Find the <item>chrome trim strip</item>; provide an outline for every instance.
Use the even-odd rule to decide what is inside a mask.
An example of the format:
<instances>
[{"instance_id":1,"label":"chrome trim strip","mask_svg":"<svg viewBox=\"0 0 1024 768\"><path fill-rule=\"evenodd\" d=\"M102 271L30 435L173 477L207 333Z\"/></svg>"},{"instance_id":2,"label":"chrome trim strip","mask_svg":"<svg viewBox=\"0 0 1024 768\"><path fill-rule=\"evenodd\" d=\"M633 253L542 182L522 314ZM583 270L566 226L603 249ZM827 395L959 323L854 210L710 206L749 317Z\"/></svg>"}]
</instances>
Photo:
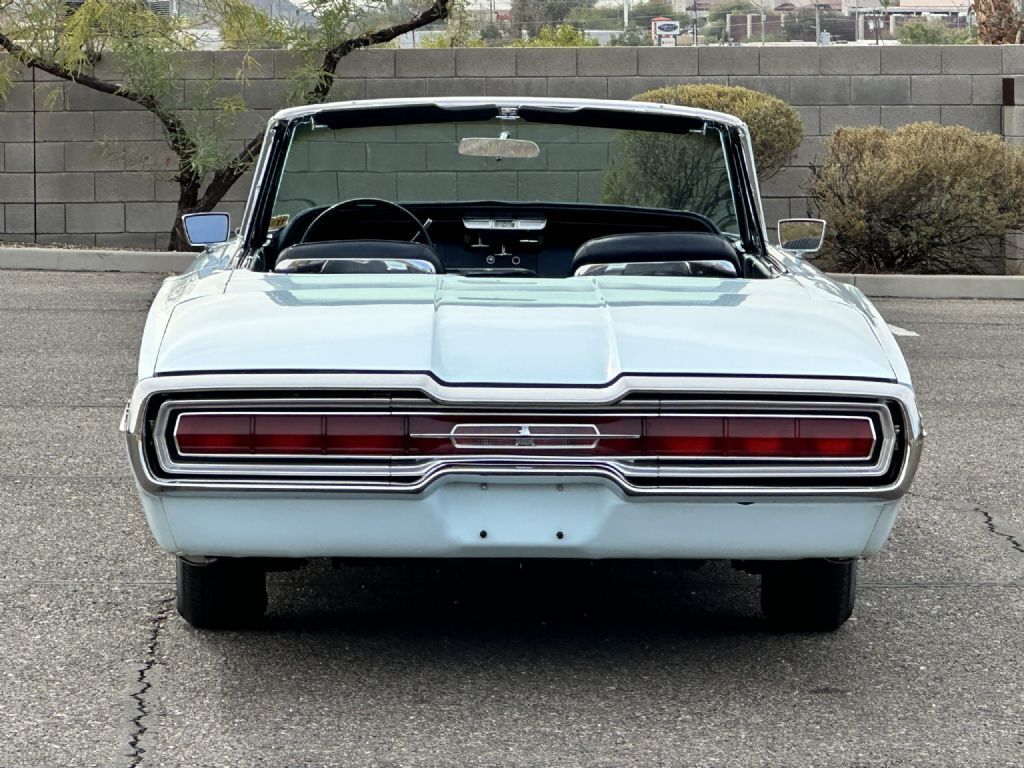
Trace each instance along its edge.
<instances>
[{"instance_id":1,"label":"chrome trim strip","mask_svg":"<svg viewBox=\"0 0 1024 768\"><path fill-rule=\"evenodd\" d=\"M544 445L543 450L571 450L596 448L603 436L595 424L470 424L456 424L443 439L448 439L454 448L463 449L475 448L480 449L530 450L538 447L531 442L535 439L548 440L576 440L576 444L566 445ZM515 439L514 445L486 444L488 440L494 441ZM533 433L533 429L542 427L553 430L568 430L562 433L554 432ZM518 427L516 432L500 432L503 427L509 430L514 430ZM488 429L493 431L487 432L471 431L478 429ZM421 435L411 435L411 437L429 437ZM466 430L465 434L459 434L459 430ZM578 430L574 435L570 430Z\"/></svg>"},{"instance_id":2,"label":"chrome trim strip","mask_svg":"<svg viewBox=\"0 0 1024 768\"><path fill-rule=\"evenodd\" d=\"M480 231L543 231L546 226L546 218L520 218L513 216L493 216L487 217L467 215L463 217L463 226L465 230ZM509 222L511 226L505 226L503 222Z\"/></svg>"},{"instance_id":3,"label":"chrome trim strip","mask_svg":"<svg viewBox=\"0 0 1024 768\"><path fill-rule=\"evenodd\" d=\"M170 432L176 453L183 457L206 459L246 459L246 465L175 461L163 440L154 443L164 471L199 474L234 473L246 468L272 472L276 466L289 475L295 467L273 463L275 459L297 459L318 463L305 466L306 473L327 471L323 463L350 460L369 463L352 465L369 469L371 462L382 465L404 462L423 466L438 455L396 456L377 454L338 454L334 455L261 453L196 453L183 451L177 441L178 424L183 416L201 413L210 415L269 416L305 415L312 416L348 415L353 416L442 416L451 414L445 411L283 410L281 403L302 407L307 403L301 399L282 400L219 400L213 401L169 400L161 405L153 432L158 435ZM699 410L700 403L689 403L688 410L639 415L628 411L632 418L687 417L709 417L724 418L740 416L765 419L786 418L852 420L867 421L872 433L872 449L861 458L790 457L685 456L681 455L601 456L600 461L614 460L618 463L664 461L668 462L699 461L715 464L743 463L749 470L743 474L757 475L777 471L780 465L828 464L813 474L854 476L885 474L894 449L895 436L887 409L879 406L852 405L848 403L784 403L785 409L797 413L719 413L720 403L711 412ZM589 443L567 446L544 446L543 450L570 450L596 448L601 439L639 439L640 435L600 433L596 425L544 424L553 428L593 427L596 438ZM847 415L820 413L830 408L847 410L854 408L876 414L882 427L883 440L878 459L871 465L856 464L868 460L875 451L878 437L874 422L868 415ZM466 426L489 427L520 426L516 424L457 424L450 433L414 433L410 438L450 439L460 449L453 436L454 430ZM522 457L491 456L487 454L443 454L435 461L443 463L484 457L522 461ZM491 437L508 439L513 436L507 433L476 433L465 437L474 439ZM610 409L601 413L580 413L581 418L607 418L620 414ZM743 407L782 408L779 404L743 402ZM504 450L528 450L536 446L478 446ZM539 439L579 438L575 435L535 435ZM749 466L759 463L777 465L762 471ZM531 412L531 416L559 416L564 414ZM497 418L507 414L489 412L483 415ZM581 461L598 461L587 457L577 457ZM709 474L706 467L694 474ZM168 430L172 416L175 420L174 428ZM255 463L252 459L265 459L267 463ZM842 464L854 466L852 470L843 469ZM338 400L335 405L345 405L348 401ZM801 406L809 412L799 412Z\"/></svg>"},{"instance_id":4,"label":"chrome trim strip","mask_svg":"<svg viewBox=\"0 0 1024 768\"><path fill-rule=\"evenodd\" d=\"M476 475L500 477L569 475L611 479L628 494L691 497L730 497L843 496L893 499L905 494L919 460L923 431L911 388L892 382L815 379L625 376L604 387L458 386L443 384L424 374L301 373L271 374L230 373L155 377L140 381L133 394L126 433L132 467L143 490L153 493L194 491L269 492L328 492L417 493L442 477ZM806 403L808 408L883 406L884 401L894 401L903 412L907 430L900 436L908 445L896 480L884 486L728 486L646 487L633 484L614 466L581 466L555 458L527 468L512 465L517 457L476 457L477 466L428 467L415 469L422 477L414 484L353 483L342 488L333 483L300 478L277 481L236 482L194 478L167 480L154 477L147 466L143 439L146 405L154 395L199 393L220 390L310 392L311 399L301 401L309 406L330 401L316 394L349 390L357 394L354 404L380 406L385 403L423 413L413 407L428 404L439 412L456 407L501 408L504 418L519 409L558 408L581 409L614 406L615 413L664 413L666 408L697 405L685 397L708 397L700 406L736 406L736 402L723 399L732 396L776 397L829 396L830 400ZM658 477L658 469L629 463L628 470L634 477ZM401 461L389 467L393 477L409 476ZM772 402L772 406L802 411L797 402ZM393 395L365 397L357 393L390 390ZM637 402L620 401L631 392L643 395ZM367 465L351 467L363 478L367 477Z\"/></svg>"},{"instance_id":5,"label":"chrome trim strip","mask_svg":"<svg viewBox=\"0 0 1024 768\"><path fill-rule=\"evenodd\" d=\"M484 481L495 478L550 477L553 482L559 478L589 478L612 481L629 496L678 497L754 498L817 497L860 497L880 499L895 499L903 496L916 468L918 453L913 453L911 462L906 462L896 482L883 487L813 486L785 486L773 487L740 485L718 486L651 487L636 485L610 467L592 467L582 468L571 466L539 467L505 467L481 466L449 467L427 475L415 483L406 484L362 482L341 487L325 481L307 480L299 484L286 482L257 483L215 479L198 482L187 480L167 480L154 478L143 465L139 480L142 487L153 494L177 491L251 493L259 496L268 493L289 494L311 492L335 494L369 494L376 496L383 493L402 496L419 494L441 479L477 479Z\"/></svg>"},{"instance_id":6,"label":"chrome trim strip","mask_svg":"<svg viewBox=\"0 0 1024 768\"><path fill-rule=\"evenodd\" d=\"M273 272L280 274L299 274L304 267L319 263L321 267L320 273L330 262L343 262L348 264L365 266L374 265L385 267L385 273L404 274L436 274L436 267L430 262L425 260L412 258L361 258L339 257L321 257L317 258L293 258L284 260L274 266ZM380 273L375 270L366 270L366 273ZM352 273L358 273L357 269Z\"/></svg>"},{"instance_id":7,"label":"chrome trim strip","mask_svg":"<svg viewBox=\"0 0 1024 768\"><path fill-rule=\"evenodd\" d=\"M368 490L415 494L440 477L480 473L497 476L570 474L612 478L629 494L690 496L699 495L727 496L742 495L769 496L845 495L896 498L902 494L900 483L906 481L908 465L916 466L916 454L920 453L920 439L910 438L899 482L886 487L798 486L770 487L740 484L648 487L631 482L629 477L675 480L713 476L729 479L836 477L839 471L851 471L833 466L795 467L748 466L731 468L649 466L654 458L576 460L554 457L530 457L530 467L522 467L522 457L498 456L449 457L425 461L368 457L369 461L352 460L349 464L291 466L273 465L181 465L170 461L163 439L155 441L163 468L180 475L208 475L219 470L236 477L240 471L273 474L275 479L243 481L205 477L157 478L149 471L144 458L141 430L128 433L130 457L140 483L154 494L177 488L331 490L347 493ZM683 406L707 416L700 406L784 409L791 413L820 412L830 408L855 409L878 413L885 440L878 465L854 468L848 477L875 477L887 470L895 445L895 435L888 411L882 403L838 401L729 401L718 399L697 403L680 398L664 401L668 409ZM197 400L170 400L163 404L157 434L165 434L168 415L176 406L197 407ZM255 400L277 406L295 401L306 407L350 401L305 398L296 400ZM139 424L150 392L142 399L133 396L133 424ZM413 398L391 398L407 407L411 401L429 405L437 414L445 411L421 396ZM218 399L203 401L204 406L238 406L253 400ZM624 411L612 407L597 416L625 413L637 415L628 399L620 403ZM912 432L916 417L915 410L906 415ZM906 393L896 398L906 412ZM371 399L378 407L389 399L376 397ZM659 408L650 415L668 415L665 409ZM408 410L408 414L425 415L423 410ZM365 406L367 398L351 400ZM497 403L491 402L479 406L494 408ZM501 417L513 415L503 410ZM562 409L571 403L558 403Z\"/></svg>"},{"instance_id":8,"label":"chrome trim strip","mask_svg":"<svg viewBox=\"0 0 1024 768\"><path fill-rule=\"evenodd\" d=\"M899 400L904 404L915 422L919 422L912 388L894 381L847 379L766 377L666 376L625 375L601 386L547 385L452 384L441 382L426 373L339 373L314 371L277 373L249 372L166 374L139 380L132 396L132 431L136 431L143 416L138 406L154 394L234 390L250 392L293 390L308 392L315 403L316 393L350 390L361 392L387 390L394 394L380 398L368 398L369 402L387 402L396 405L405 401L400 393L407 392L421 405L427 397L437 407L498 407L507 412L543 407L604 407L616 404L632 393L662 395L666 398L644 402L648 410L660 407L663 403L678 402L685 396L705 397L722 402L731 395L798 398L802 395L819 397Z\"/></svg>"}]
</instances>

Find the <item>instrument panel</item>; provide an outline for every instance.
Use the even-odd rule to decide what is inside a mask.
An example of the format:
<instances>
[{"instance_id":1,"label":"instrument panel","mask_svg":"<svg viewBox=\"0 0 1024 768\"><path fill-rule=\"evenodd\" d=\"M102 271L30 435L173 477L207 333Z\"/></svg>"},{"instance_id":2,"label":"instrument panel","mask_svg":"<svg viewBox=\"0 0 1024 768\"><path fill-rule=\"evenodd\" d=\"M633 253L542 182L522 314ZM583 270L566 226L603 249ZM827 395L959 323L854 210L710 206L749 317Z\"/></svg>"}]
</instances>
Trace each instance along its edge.
<instances>
[{"instance_id":1,"label":"instrument panel","mask_svg":"<svg viewBox=\"0 0 1024 768\"><path fill-rule=\"evenodd\" d=\"M536 216L510 217L466 215L462 219L461 253L444 253L447 272L466 274L486 272L509 274L537 275L538 255L545 245L545 230L548 222L544 217Z\"/></svg>"}]
</instances>

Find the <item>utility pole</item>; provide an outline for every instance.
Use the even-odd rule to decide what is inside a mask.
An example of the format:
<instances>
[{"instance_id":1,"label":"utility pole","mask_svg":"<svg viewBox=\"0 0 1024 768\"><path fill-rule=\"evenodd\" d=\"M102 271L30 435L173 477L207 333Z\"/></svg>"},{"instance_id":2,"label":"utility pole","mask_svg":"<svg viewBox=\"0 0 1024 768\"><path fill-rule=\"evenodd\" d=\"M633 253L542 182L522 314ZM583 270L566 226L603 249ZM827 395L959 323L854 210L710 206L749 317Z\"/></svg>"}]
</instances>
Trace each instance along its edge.
<instances>
[{"instance_id":1,"label":"utility pole","mask_svg":"<svg viewBox=\"0 0 1024 768\"><path fill-rule=\"evenodd\" d=\"M629 24L629 0L623 0L623 27L624 31L628 30Z\"/></svg>"},{"instance_id":2,"label":"utility pole","mask_svg":"<svg viewBox=\"0 0 1024 768\"><path fill-rule=\"evenodd\" d=\"M826 3L815 3L815 41L817 45L821 46L821 10L826 9L831 10L831 6Z\"/></svg>"}]
</instances>

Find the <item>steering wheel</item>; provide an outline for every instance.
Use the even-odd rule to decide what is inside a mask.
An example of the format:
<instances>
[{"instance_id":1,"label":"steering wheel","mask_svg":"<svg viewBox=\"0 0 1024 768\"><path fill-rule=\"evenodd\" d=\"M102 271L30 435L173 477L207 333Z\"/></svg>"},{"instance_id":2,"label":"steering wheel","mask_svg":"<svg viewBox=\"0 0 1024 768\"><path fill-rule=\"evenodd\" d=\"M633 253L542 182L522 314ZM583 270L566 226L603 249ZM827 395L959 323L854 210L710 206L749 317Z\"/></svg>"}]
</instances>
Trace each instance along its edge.
<instances>
[{"instance_id":1,"label":"steering wheel","mask_svg":"<svg viewBox=\"0 0 1024 768\"><path fill-rule=\"evenodd\" d=\"M404 207L398 204L387 200L375 198L353 198L333 205L322 212L309 226L300 241L302 243L319 241L314 235L318 235L322 232L326 234L333 228L337 219L358 208L373 209L388 209L397 212L414 224L418 233L412 237L411 242L415 242L418 238L422 237L425 244L433 250L434 244L424 224L412 213ZM380 238L384 239L397 239L395 238Z\"/></svg>"}]
</instances>

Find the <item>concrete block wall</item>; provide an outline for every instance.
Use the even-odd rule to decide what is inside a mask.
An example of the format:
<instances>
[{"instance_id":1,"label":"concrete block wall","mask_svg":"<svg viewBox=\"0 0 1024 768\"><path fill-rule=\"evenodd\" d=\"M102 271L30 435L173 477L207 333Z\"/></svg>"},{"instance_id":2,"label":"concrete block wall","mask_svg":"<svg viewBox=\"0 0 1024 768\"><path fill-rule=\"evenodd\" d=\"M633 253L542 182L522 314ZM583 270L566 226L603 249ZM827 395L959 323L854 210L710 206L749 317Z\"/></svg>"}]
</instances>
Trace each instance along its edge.
<instances>
[{"instance_id":1,"label":"concrete block wall","mask_svg":"<svg viewBox=\"0 0 1024 768\"><path fill-rule=\"evenodd\" d=\"M342 61L333 94L337 99L422 96L503 95L563 96L626 99L645 90L670 84L711 83L742 85L779 96L798 109L807 133L790 166L768 181L762 190L767 221L808 213L802 186L826 136L839 125L897 125L926 120L1004 134L1017 143L1024 143L1024 117L1003 104L1003 77L1024 76L1024 46L951 46L715 47L665 48L378 50L356 52ZM0 239L162 248L171 224L177 192L173 182L175 159L162 140L161 128L151 117L120 100L38 74L21 73L0 113ZM259 69L243 84L233 78L241 59L238 52L199 52L186 55L179 92L182 104L195 105L207 91L203 79L219 76L216 95L229 95L244 87L250 109L227 134L236 147L285 102L287 75L296 62L293 53L258 52ZM248 190L248 177L233 188L223 207L238 215Z\"/></svg>"}]
</instances>

